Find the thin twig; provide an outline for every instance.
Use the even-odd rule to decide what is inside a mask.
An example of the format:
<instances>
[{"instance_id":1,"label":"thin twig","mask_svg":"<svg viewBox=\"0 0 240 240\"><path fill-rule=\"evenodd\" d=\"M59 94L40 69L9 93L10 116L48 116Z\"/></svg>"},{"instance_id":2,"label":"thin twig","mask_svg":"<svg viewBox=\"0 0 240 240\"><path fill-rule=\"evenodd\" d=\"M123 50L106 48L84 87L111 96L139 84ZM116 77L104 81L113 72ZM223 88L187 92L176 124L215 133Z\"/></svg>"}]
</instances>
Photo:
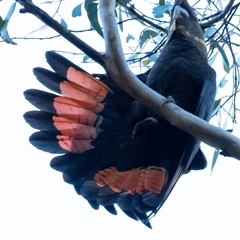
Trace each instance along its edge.
<instances>
[{"instance_id":1,"label":"thin twig","mask_svg":"<svg viewBox=\"0 0 240 240\"><path fill-rule=\"evenodd\" d=\"M31 0L15 0L19 3L24 7L20 9L20 13L30 13L37 17L38 18L44 23L53 29L79 49L86 53L88 56L98 63L105 69L105 65L102 54L101 54L91 47L84 42L73 34L71 33L64 27L55 20L52 18L45 12L35 5L33 4Z\"/></svg>"},{"instance_id":2,"label":"thin twig","mask_svg":"<svg viewBox=\"0 0 240 240\"><path fill-rule=\"evenodd\" d=\"M123 1L119 0L117 2L117 3L122 6L128 11L134 15L139 19L143 21L156 29L157 29L165 33L166 35L168 32L168 30L156 24L149 20L142 14L142 15L138 13L135 9L133 5L132 4L129 8Z\"/></svg>"},{"instance_id":3,"label":"thin twig","mask_svg":"<svg viewBox=\"0 0 240 240\"><path fill-rule=\"evenodd\" d=\"M221 11L216 15L215 13L214 16L212 19L205 23L200 24L200 25L202 28L203 29L207 28L218 22L224 18L228 13L231 9L235 1L236 0L229 0L229 2L223 11Z\"/></svg>"}]
</instances>

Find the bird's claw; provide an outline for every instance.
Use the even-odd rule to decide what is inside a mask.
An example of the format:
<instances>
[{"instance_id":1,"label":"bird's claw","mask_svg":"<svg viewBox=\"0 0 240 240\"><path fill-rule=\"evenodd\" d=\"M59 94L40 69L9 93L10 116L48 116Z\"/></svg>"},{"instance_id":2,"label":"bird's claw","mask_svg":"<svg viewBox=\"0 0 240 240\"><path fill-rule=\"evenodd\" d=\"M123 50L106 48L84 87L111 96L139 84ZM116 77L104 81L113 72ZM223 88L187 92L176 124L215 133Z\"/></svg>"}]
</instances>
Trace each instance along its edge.
<instances>
[{"instance_id":1,"label":"bird's claw","mask_svg":"<svg viewBox=\"0 0 240 240\"><path fill-rule=\"evenodd\" d=\"M143 120L138 122L134 127L132 134L132 138L134 138L138 136L139 135L144 134L151 129L152 129L156 126L158 122L157 119L156 119L152 117L149 117Z\"/></svg>"},{"instance_id":2,"label":"bird's claw","mask_svg":"<svg viewBox=\"0 0 240 240\"><path fill-rule=\"evenodd\" d=\"M170 103L174 103L175 105L175 101L173 97L172 96L168 96L167 98L166 96L166 100L163 102L162 106L164 106L166 104Z\"/></svg>"}]
</instances>

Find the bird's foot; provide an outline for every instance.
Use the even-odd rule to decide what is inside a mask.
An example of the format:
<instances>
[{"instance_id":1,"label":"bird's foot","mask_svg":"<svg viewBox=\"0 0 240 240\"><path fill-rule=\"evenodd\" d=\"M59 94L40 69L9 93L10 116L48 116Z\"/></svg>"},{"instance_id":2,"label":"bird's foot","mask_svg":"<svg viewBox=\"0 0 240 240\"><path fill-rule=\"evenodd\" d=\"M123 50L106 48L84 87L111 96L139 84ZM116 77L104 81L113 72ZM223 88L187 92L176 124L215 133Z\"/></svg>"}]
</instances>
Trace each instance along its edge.
<instances>
[{"instance_id":1,"label":"bird's foot","mask_svg":"<svg viewBox=\"0 0 240 240\"><path fill-rule=\"evenodd\" d=\"M171 96L166 97L166 100L165 100L162 106L164 106L166 104L170 103L174 103L175 105L175 101L173 97Z\"/></svg>"},{"instance_id":2,"label":"bird's foot","mask_svg":"<svg viewBox=\"0 0 240 240\"><path fill-rule=\"evenodd\" d=\"M222 151L220 151L220 155L223 155L225 157L232 157L229 153L224 150Z\"/></svg>"},{"instance_id":3,"label":"bird's foot","mask_svg":"<svg viewBox=\"0 0 240 240\"><path fill-rule=\"evenodd\" d=\"M156 119L152 117L149 117L143 120L138 122L134 127L132 134L132 138L134 138L140 135L144 134L149 131L149 130L154 128L157 124L158 123L157 119Z\"/></svg>"}]
</instances>

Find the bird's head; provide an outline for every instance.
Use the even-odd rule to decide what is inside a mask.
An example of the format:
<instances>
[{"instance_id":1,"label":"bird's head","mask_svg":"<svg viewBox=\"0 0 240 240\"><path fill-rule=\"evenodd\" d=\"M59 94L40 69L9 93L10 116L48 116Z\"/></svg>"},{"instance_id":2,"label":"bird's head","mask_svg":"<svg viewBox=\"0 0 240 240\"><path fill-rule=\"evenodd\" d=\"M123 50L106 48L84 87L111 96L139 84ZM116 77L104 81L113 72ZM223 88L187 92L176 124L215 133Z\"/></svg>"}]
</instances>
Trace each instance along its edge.
<instances>
[{"instance_id":1,"label":"bird's head","mask_svg":"<svg viewBox=\"0 0 240 240\"><path fill-rule=\"evenodd\" d=\"M182 34L185 38L192 42L204 55L205 57L207 56L207 52L204 40L203 32L198 22L195 14L194 11L188 3L187 0L176 0L172 10L170 27L167 42L169 42L172 38L174 34L174 33L178 33Z\"/></svg>"}]
</instances>

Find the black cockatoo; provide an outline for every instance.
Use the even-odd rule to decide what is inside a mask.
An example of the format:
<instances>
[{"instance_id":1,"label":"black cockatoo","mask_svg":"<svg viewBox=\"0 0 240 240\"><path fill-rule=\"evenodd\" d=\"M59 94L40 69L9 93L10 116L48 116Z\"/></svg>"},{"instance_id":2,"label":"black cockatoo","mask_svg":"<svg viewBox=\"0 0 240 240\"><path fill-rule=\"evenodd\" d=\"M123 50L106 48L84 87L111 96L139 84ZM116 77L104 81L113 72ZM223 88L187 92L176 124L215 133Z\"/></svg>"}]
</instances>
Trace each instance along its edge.
<instances>
[{"instance_id":1,"label":"black cockatoo","mask_svg":"<svg viewBox=\"0 0 240 240\"><path fill-rule=\"evenodd\" d=\"M117 204L122 211L130 217L136 220L141 220L146 226L151 227L149 220L160 208L168 196L181 175L190 171L203 169L206 165L206 160L199 147L199 141L188 134L172 126L166 120L150 111L126 94L106 75L95 77L54 52L46 52L46 58L54 72L41 68L34 68L34 74L41 83L59 95L32 89L25 91L25 98L40 110L25 113L24 118L32 127L41 130L30 136L30 142L39 149L52 153L63 154L52 159L51 167L63 173L64 180L73 185L77 193L85 198L94 209L98 209L100 204L112 214L117 214L114 204ZM177 0L172 10L171 24L167 41L158 59L150 71L141 79L149 87L164 96L173 99L177 105L189 112L209 122L215 96L215 71L208 65L207 54L202 31L193 10L185 0Z\"/></svg>"}]
</instances>

